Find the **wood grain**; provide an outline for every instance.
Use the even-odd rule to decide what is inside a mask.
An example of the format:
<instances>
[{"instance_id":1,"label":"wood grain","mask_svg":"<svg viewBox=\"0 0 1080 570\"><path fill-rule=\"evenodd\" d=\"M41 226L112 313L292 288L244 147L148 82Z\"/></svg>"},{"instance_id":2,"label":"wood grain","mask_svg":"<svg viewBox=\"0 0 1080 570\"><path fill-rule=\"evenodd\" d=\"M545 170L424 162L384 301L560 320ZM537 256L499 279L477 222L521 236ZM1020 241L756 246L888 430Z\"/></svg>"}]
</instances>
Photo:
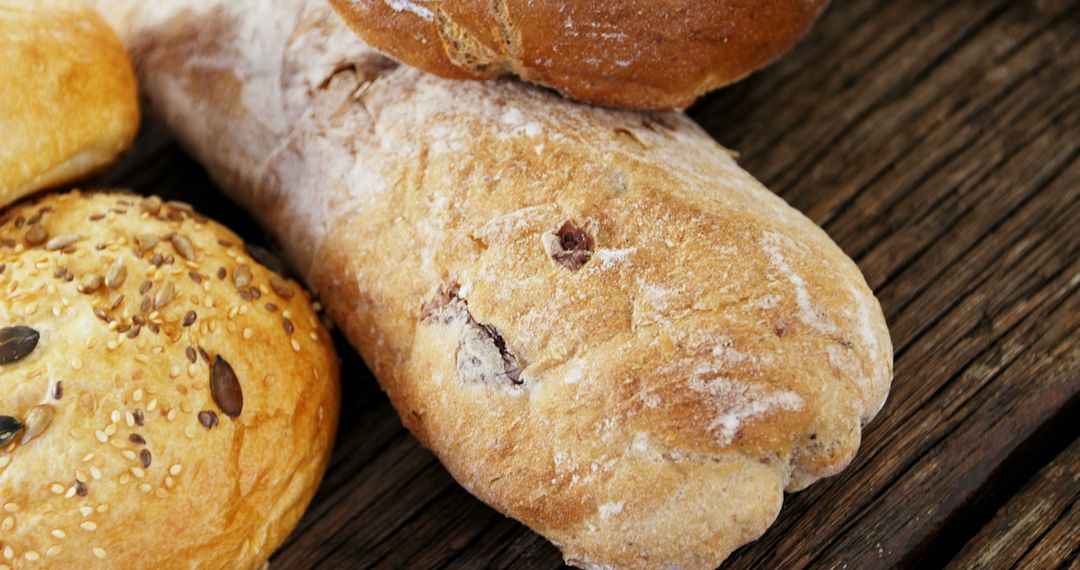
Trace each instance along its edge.
<instances>
[{"instance_id":1,"label":"wood grain","mask_svg":"<svg viewBox=\"0 0 1080 570\"><path fill-rule=\"evenodd\" d=\"M740 152L742 165L825 228L858 262L883 304L896 347L896 377L889 403L866 431L860 455L844 473L790 497L778 520L761 540L736 552L724 568L871 568L939 566L1052 568L1076 565L1080 549L1077 515L1080 389L1080 0L864 0L836 2L802 46L775 66L698 103L690 113L722 143ZM331 469L307 516L272 562L276 568L386 568L558 568L562 562L553 545L470 497L404 429L362 363L340 339L346 404ZM265 242L252 220L221 198L200 169L151 124L132 153L100 181L183 199L236 228L255 244Z\"/></svg>"},{"instance_id":2,"label":"wood grain","mask_svg":"<svg viewBox=\"0 0 1080 570\"><path fill-rule=\"evenodd\" d=\"M1080 441L1076 441L1045 467L996 513L990 521L957 555L949 564L949 568L958 569L984 568L989 566L1032 568L1059 568L1077 562L1077 551L1080 546Z\"/></svg>"}]
</instances>

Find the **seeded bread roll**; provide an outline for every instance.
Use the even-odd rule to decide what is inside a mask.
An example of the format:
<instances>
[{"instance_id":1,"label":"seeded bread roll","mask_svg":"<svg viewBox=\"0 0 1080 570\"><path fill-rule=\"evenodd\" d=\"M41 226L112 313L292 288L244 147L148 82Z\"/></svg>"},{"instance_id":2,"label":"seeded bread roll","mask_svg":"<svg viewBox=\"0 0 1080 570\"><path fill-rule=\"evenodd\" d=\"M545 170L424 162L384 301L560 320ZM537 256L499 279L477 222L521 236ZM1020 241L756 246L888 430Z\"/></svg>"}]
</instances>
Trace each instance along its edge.
<instances>
[{"instance_id":1,"label":"seeded bread roll","mask_svg":"<svg viewBox=\"0 0 1080 570\"><path fill-rule=\"evenodd\" d=\"M558 544L569 563L588 568L714 568L735 548L761 535L778 514L785 490L795 491L844 469L858 448L862 428L884 404L892 374L891 344L881 309L854 263L821 230L738 167L730 155L684 115L618 112L577 104L517 82L465 82L440 79L390 61L358 40L323 0L175 0L167 4L130 0L102 0L100 6L123 31L152 106L230 194L274 233L379 379L405 424L467 490Z\"/></svg>"},{"instance_id":2,"label":"seeded bread roll","mask_svg":"<svg viewBox=\"0 0 1080 570\"><path fill-rule=\"evenodd\" d=\"M237 236L182 204L118 193L85 194L76 191L20 203L0 213L0 410L0 568L254 568L267 559L295 525L315 491L326 466L339 413L338 364L328 335L303 288L255 263Z\"/></svg>"},{"instance_id":3,"label":"seeded bread roll","mask_svg":"<svg viewBox=\"0 0 1080 570\"><path fill-rule=\"evenodd\" d=\"M590 103L623 108L667 110L686 107L705 92L737 81L789 50L803 36L826 5L828 0L614 0L600 1L532 0L466 1L412 0L330 0L364 41L401 61L440 76L458 79L488 79L510 74L554 89L566 96Z\"/></svg>"},{"instance_id":4,"label":"seeded bread roll","mask_svg":"<svg viewBox=\"0 0 1080 570\"><path fill-rule=\"evenodd\" d=\"M121 44L107 24L81 0L0 0L0 133L4 134L0 148L0 207L39 189L56 186L85 176L105 166L130 144L138 127L139 120L134 73Z\"/></svg>"}]
</instances>

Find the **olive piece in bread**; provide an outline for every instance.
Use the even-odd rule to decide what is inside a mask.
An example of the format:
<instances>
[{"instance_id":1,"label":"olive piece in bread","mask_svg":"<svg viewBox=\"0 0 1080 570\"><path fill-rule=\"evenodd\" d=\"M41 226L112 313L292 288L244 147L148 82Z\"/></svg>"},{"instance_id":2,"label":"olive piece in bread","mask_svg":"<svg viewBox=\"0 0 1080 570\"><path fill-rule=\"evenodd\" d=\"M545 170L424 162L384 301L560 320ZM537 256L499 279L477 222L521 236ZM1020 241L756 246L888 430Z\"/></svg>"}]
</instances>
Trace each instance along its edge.
<instances>
[{"instance_id":1,"label":"olive piece in bread","mask_svg":"<svg viewBox=\"0 0 1080 570\"><path fill-rule=\"evenodd\" d=\"M328 333L303 289L255 262L236 235L183 204L119 193L83 193L75 191L17 203L0 214L0 329L10 330L21 358L0 364L0 414L19 426L0 449L0 566L76 568L194 567L207 568L252 568L265 561L293 528L312 497L326 467L337 423L339 396L337 359Z\"/></svg>"}]
</instances>

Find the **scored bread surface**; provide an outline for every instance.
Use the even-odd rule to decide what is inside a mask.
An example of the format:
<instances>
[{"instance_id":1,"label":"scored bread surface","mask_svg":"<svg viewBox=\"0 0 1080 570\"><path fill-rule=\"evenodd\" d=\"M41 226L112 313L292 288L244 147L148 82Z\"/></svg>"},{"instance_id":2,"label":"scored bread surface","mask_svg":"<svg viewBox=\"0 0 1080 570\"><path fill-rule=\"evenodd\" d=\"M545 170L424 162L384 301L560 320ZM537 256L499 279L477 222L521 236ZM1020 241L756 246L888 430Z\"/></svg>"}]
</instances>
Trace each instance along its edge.
<instances>
[{"instance_id":1,"label":"scored bread surface","mask_svg":"<svg viewBox=\"0 0 1080 570\"><path fill-rule=\"evenodd\" d=\"M439 0L330 0L365 42L406 63L447 78L483 79L511 75L555 89L566 96L591 103L622 108L668 110L685 107L707 91L739 80L789 50L803 36L827 4L827 0L680 0L660 2L637 0L577 1L558 0L466 0L447 2Z\"/></svg>"},{"instance_id":2,"label":"scored bread surface","mask_svg":"<svg viewBox=\"0 0 1080 570\"><path fill-rule=\"evenodd\" d=\"M16 345L0 343L0 413L27 426L0 450L0 564L15 568L255 568L270 557L302 515L326 468L338 415L338 363L329 336L302 287L259 266L236 235L181 204L118 193L73 192L25 201L0 212L0 336L7 327L29 327L39 336L32 351L6 363ZM220 358L234 374L243 398L216 392L227 379Z\"/></svg>"},{"instance_id":3,"label":"scored bread surface","mask_svg":"<svg viewBox=\"0 0 1080 570\"><path fill-rule=\"evenodd\" d=\"M579 105L516 82L452 82L400 66L360 42L322 0L286 0L260 10L245 2L179 2L166 7L133 1L101 3L131 49L152 106L234 198L274 233L379 379L405 423L467 490L558 544L569 563L588 568L716 567L735 548L761 535L777 516L785 490L794 491L843 469L857 451L861 429L883 406L892 376L892 349L881 309L855 264L819 228L753 179L702 130L683 115L610 111Z\"/></svg>"}]
</instances>

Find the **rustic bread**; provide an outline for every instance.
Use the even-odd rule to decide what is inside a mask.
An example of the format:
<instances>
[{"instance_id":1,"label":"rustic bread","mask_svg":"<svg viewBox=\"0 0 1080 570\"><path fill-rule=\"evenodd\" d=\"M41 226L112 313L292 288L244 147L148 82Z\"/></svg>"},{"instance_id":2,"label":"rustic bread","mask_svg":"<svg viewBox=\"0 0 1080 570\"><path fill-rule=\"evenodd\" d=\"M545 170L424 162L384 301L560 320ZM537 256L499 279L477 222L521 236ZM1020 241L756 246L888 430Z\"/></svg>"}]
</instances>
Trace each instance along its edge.
<instances>
[{"instance_id":1,"label":"rustic bread","mask_svg":"<svg viewBox=\"0 0 1080 570\"><path fill-rule=\"evenodd\" d=\"M560 546L569 563L589 568L715 567L736 547L761 535L777 515L785 490L794 491L843 469L857 451L862 426L883 406L892 376L891 344L880 308L855 264L818 227L759 184L701 129L683 115L619 112L579 105L517 82L448 81L397 65L357 40L323 0L279 0L268 6L251 2L103 0L100 5L123 32L152 106L232 196L274 233L379 379L405 423L464 487L506 515L519 519Z\"/></svg>"},{"instance_id":2,"label":"rustic bread","mask_svg":"<svg viewBox=\"0 0 1080 570\"><path fill-rule=\"evenodd\" d=\"M0 207L36 190L56 186L85 176L105 166L130 144L138 128L139 118L134 74L123 48L113 32L97 14L80 0L0 0L0 122L4 140L0 147Z\"/></svg>"},{"instance_id":3,"label":"rustic bread","mask_svg":"<svg viewBox=\"0 0 1080 570\"><path fill-rule=\"evenodd\" d=\"M253 568L265 561L295 525L314 493L327 463L338 416L338 365L330 339L303 288L255 263L237 236L182 204L118 193L81 193L76 191L20 203L0 212L0 423L0 568Z\"/></svg>"},{"instance_id":4,"label":"rustic bread","mask_svg":"<svg viewBox=\"0 0 1080 570\"><path fill-rule=\"evenodd\" d=\"M442 2L437 0L330 0L364 41L406 63L450 79L483 79L511 75L555 89L566 96L591 103L624 108L668 110L686 107L706 91L738 81L790 49L804 34L827 4L827 0L682 0L671 2L636 0L595 1L519 0Z\"/></svg>"}]
</instances>

